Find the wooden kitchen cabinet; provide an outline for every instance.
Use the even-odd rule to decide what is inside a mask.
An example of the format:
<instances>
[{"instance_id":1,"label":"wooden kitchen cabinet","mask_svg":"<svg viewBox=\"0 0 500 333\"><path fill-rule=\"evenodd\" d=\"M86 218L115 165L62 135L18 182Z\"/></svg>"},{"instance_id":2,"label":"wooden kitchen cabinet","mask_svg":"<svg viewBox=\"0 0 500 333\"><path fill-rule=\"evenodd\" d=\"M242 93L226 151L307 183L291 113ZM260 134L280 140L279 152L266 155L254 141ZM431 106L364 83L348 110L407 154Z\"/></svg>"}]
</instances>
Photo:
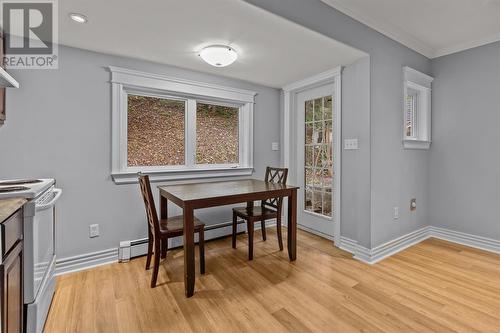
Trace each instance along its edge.
<instances>
[{"instance_id":1,"label":"wooden kitchen cabinet","mask_svg":"<svg viewBox=\"0 0 500 333\"><path fill-rule=\"evenodd\" d=\"M2 261L0 268L0 282L1 290L0 294L1 304L1 327L2 333L19 333L23 332L23 214L21 208L0 224L1 249Z\"/></svg>"}]
</instances>

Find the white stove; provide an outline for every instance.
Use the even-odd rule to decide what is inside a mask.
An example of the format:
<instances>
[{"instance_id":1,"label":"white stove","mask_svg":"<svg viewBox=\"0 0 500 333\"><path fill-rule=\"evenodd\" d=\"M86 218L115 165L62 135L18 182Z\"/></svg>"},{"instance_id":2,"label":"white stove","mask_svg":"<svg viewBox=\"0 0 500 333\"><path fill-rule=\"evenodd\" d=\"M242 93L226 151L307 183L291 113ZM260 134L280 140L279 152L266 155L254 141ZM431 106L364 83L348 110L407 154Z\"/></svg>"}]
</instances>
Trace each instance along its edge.
<instances>
[{"instance_id":1,"label":"white stove","mask_svg":"<svg viewBox=\"0 0 500 333\"><path fill-rule=\"evenodd\" d=\"M55 179L17 179L15 180L0 180L0 199L16 197L23 197L29 200L24 207L24 254L23 258L24 278L24 287L25 321L26 325L25 332L30 333L42 332L55 289L55 263L56 259L55 252L55 204L62 193L61 189L55 188Z\"/></svg>"}]
</instances>

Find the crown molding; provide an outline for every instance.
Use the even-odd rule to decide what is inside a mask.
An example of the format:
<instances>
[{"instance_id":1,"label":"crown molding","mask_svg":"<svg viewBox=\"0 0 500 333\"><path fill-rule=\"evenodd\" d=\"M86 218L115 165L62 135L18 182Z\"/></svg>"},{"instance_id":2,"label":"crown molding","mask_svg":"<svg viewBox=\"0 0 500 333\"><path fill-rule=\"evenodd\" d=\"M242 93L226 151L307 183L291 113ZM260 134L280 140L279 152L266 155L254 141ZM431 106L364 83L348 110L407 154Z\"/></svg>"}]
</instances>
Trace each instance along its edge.
<instances>
[{"instance_id":1,"label":"crown molding","mask_svg":"<svg viewBox=\"0 0 500 333\"><path fill-rule=\"evenodd\" d=\"M434 48L427 43L414 36L410 33L401 28L382 21L376 20L368 15L361 14L358 12L347 7L340 0L320 0L323 2L350 17L405 46L431 59L459 52L495 42L500 41L500 34L496 34L483 38L462 43L455 44L444 48Z\"/></svg>"},{"instance_id":2,"label":"crown molding","mask_svg":"<svg viewBox=\"0 0 500 333\"><path fill-rule=\"evenodd\" d=\"M429 58L433 58L435 54L435 50L426 43L400 28L387 23L376 20L366 15L357 12L345 6L337 0L320 0L348 16L364 24L382 34L417 52Z\"/></svg>"},{"instance_id":3,"label":"crown molding","mask_svg":"<svg viewBox=\"0 0 500 333\"><path fill-rule=\"evenodd\" d=\"M433 58L435 58L463 51L477 47L500 41L500 32L499 34L495 34L487 37L476 40L470 41L469 42L456 44L451 46L439 49L435 51Z\"/></svg>"}]
</instances>

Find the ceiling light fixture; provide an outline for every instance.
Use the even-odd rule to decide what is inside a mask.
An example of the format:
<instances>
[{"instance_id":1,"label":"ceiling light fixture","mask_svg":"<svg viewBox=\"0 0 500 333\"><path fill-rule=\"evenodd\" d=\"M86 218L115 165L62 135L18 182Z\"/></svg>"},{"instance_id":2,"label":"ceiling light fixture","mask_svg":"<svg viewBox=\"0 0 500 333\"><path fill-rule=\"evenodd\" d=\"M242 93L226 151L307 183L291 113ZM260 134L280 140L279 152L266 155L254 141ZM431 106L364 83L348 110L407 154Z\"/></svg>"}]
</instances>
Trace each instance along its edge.
<instances>
[{"instance_id":1,"label":"ceiling light fixture","mask_svg":"<svg viewBox=\"0 0 500 333\"><path fill-rule=\"evenodd\" d=\"M237 59L238 55L236 51L232 48L228 46L222 45L214 45L203 48L199 54L202 59L209 64L216 67L224 67L229 65L233 63Z\"/></svg>"},{"instance_id":2,"label":"ceiling light fixture","mask_svg":"<svg viewBox=\"0 0 500 333\"><path fill-rule=\"evenodd\" d=\"M83 23L87 23L88 19L85 15L77 13L70 13L69 16L72 20L78 23L83 24Z\"/></svg>"}]
</instances>

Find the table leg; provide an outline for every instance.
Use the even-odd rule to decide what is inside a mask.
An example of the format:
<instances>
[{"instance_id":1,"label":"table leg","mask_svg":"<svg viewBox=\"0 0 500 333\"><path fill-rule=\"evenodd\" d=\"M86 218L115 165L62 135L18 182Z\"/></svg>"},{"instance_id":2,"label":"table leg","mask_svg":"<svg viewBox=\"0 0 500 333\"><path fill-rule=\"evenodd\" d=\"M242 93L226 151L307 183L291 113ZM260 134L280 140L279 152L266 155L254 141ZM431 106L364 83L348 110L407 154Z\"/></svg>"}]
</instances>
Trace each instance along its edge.
<instances>
[{"instance_id":1,"label":"table leg","mask_svg":"<svg viewBox=\"0 0 500 333\"><path fill-rule=\"evenodd\" d=\"M190 297L194 295L195 279L195 260L194 227L194 215L193 208L189 206L184 206L183 212L184 232L184 273L185 293L186 297Z\"/></svg>"},{"instance_id":2,"label":"table leg","mask_svg":"<svg viewBox=\"0 0 500 333\"><path fill-rule=\"evenodd\" d=\"M168 199L163 196L160 193L160 218L163 219L167 219L168 217Z\"/></svg>"},{"instance_id":3,"label":"table leg","mask_svg":"<svg viewBox=\"0 0 500 333\"><path fill-rule=\"evenodd\" d=\"M287 240L288 252L290 261L296 260L297 236L297 190L293 189L288 197L288 221Z\"/></svg>"}]
</instances>

